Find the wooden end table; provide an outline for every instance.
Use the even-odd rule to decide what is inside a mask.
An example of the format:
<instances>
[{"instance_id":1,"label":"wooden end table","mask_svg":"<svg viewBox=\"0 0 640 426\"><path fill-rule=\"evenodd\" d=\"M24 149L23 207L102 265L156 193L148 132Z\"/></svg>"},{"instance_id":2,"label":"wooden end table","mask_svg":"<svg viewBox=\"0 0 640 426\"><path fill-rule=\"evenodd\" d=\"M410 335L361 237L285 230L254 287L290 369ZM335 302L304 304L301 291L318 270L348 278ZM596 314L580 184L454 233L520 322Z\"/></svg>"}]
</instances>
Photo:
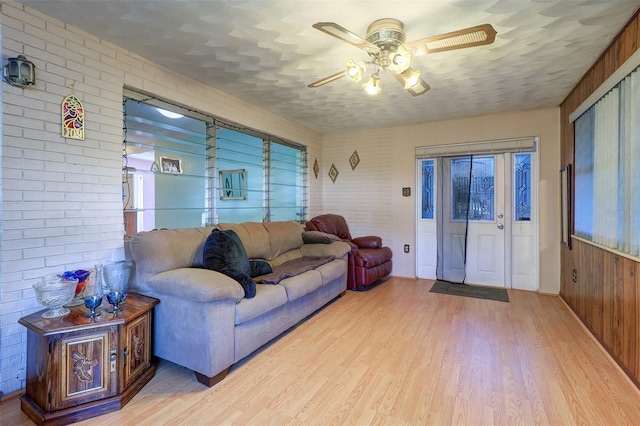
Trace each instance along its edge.
<instances>
[{"instance_id":1,"label":"wooden end table","mask_svg":"<svg viewBox=\"0 0 640 426\"><path fill-rule=\"evenodd\" d=\"M63 317L47 319L41 317L42 311L21 318L18 322L27 328L27 365L26 392L21 398L21 408L37 425L60 425L78 421L121 409L155 375L155 367L151 362L152 336L152 309L160 300L130 292L122 310L116 314L107 312L110 306L105 299L100 309L101 315L93 318L86 318L88 311L83 305L70 308L71 313Z\"/></svg>"}]
</instances>

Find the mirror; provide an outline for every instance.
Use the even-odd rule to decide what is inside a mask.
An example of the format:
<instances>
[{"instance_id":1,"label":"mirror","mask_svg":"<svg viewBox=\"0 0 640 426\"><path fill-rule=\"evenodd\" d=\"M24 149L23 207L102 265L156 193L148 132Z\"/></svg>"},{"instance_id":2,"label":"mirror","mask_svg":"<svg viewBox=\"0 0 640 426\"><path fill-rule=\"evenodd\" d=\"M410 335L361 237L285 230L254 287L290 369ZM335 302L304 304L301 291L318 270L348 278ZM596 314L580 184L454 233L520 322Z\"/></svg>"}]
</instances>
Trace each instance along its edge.
<instances>
[{"instance_id":1,"label":"mirror","mask_svg":"<svg viewBox=\"0 0 640 426\"><path fill-rule=\"evenodd\" d=\"M220 200L244 200L247 198L246 177L246 169L237 169L235 170L220 170L219 175Z\"/></svg>"}]
</instances>

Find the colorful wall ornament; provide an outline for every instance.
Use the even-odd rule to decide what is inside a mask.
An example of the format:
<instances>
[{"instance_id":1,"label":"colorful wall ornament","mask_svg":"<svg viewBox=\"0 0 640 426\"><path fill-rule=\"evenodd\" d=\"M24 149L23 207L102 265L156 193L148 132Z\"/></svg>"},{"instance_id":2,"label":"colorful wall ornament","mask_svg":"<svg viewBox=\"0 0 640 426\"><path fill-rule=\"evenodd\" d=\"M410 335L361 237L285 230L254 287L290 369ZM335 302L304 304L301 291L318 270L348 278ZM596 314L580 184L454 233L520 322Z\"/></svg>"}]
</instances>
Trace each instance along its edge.
<instances>
[{"instance_id":1,"label":"colorful wall ornament","mask_svg":"<svg viewBox=\"0 0 640 426\"><path fill-rule=\"evenodd\" d=\"M72 93L63 99L62 105L62 136L65 138L84 140L85 138L85 134L84 107L81 101L74 95Z\"/></svg>"}]
</instances>

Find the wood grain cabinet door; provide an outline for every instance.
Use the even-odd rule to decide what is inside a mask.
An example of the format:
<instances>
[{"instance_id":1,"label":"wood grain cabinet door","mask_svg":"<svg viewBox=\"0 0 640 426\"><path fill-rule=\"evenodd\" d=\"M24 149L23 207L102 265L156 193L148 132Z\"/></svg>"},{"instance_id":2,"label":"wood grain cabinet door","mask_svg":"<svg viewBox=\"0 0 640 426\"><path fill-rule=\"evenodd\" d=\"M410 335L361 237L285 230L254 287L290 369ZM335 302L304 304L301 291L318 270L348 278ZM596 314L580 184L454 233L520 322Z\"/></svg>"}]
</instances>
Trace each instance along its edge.
<instances>
[{"instance_id":1,"label":"wood grain cabinet door","mask_svg":"<svg viewBox=\"0 0 640 426\"><path fill-rule=\"evenodd\" d=\"M123 389L125 389L147 369L150 365L150 354L151 350L150 345L150 335L151 311L146 313L124 325L124 360Z\"/></svg>"},{"instance_id":2,"label":"wood grain cabinet door","mask_svg":"<svg viewBox=\"0 0 640 426\"><path fill-rule=\"evenodd\" d=\"M58 348L59 362L53 362L60 367L59 380L56 393L51 396L52 410L65 408L115 395L117 391L117 326L94 329L87 331L64 334L58 342Z\"/></svg>"}]
</instances>

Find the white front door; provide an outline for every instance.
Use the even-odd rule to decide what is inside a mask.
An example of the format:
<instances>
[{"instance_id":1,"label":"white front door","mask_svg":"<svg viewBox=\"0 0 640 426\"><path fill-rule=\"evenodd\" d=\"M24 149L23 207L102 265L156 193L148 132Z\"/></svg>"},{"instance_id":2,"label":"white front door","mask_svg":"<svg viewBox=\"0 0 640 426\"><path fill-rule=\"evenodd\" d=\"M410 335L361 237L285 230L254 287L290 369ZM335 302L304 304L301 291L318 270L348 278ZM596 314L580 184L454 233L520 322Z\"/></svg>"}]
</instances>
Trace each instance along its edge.
<instances>
[{"instance_id":1,"label":"white front door","mask_svg":"<svg viewBox=\"0 0 640 426\"><path fill-rule=\"evenodd\" d=\"M417 254L416 269L418 277L434 279L438 269L442 279L454 282L531 290L537 290L537 251L535 215L536 181L533 175L534 154L508 154L478 155L471 157L446 157L429 160L418 160L419 182L417 230ZM440 170L429 175L424 172L425 162ZM429 205L434 213L425 215L425 205ZM431 183L425 184L427 178L433 179ZM467 228L467 202L469 219Z\"/></svg>"},{"instance_id":2,"label":"white front door","mask_svg":"<svg viewBox=\"0 0 640 426\"><path fill-rule=\"evenodd\" d=\"M472 212L468 228L466 279L465 283L505 287L505 223L509 223L505 216L509 209L508 203L509 198L505 196L504 181L504 155L474 157L473 177L470 201L470 212Z\"/></svg>"},{"instance_id":3,"label":"white front door","mask_svg":"<svg viewBox=\"0 0 640 426\"><path fill-rule=\"evenodd\" d=\"M504 155L479 155L471 157L447 158L443 159L443 192L441 220L442 236L439 246L443 255L440 264L442 271L442 278L449 281L505 287L505 247L504 216L505 208L504 185Z\"/></svg>"}]
</instances>

